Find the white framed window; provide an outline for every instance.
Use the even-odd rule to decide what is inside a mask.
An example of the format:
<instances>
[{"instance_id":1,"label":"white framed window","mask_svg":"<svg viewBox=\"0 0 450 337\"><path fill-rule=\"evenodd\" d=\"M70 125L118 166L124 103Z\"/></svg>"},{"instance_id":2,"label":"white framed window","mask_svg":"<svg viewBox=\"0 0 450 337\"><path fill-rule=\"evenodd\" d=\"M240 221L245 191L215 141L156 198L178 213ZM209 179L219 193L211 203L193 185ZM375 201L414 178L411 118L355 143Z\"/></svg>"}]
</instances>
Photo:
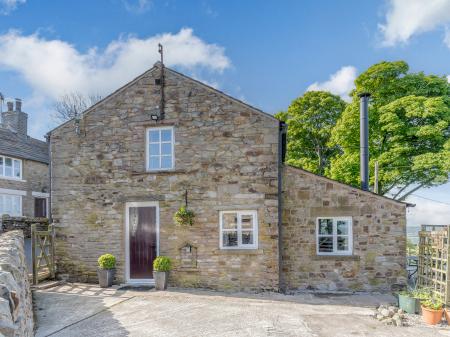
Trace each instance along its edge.
<instances>
[{"instance_id":1,"label":"white framed window","mask_svg":"<svg viewBox=\"0 0 450 337\"><path fill-rule=\"evenodd\" d=\"M151 128L147 129L147 133L146 138L147 142L147 147L146 151L147 155L147 161L146 165L147 171L169 170L174 168L174 132L173 127L161 127L157 128Z\"/></svg>"},{"instance_id":2,"label":"white framed window","mask_svg":"<svg viewBox=\"0 0 450 337\"><path fill-rule=\"evenodd\" d=\"M0 194L0 215L7 214L11 216L22 216L22 196L18 195L6 194Z\"/></svg>"},{"instance_id":3,"label":"white framed window","mask_svg":"<svg viewBox=\"0 0 450 337\"><path fill-rule=\"evenodd\" d=\"M21 180L22 178L22 160L9 157L3 156L0 155L0 177L5 177L5 178Z\"/></svg>"},{"instance_id":4,"label":"white framed window","mask_svg":"<svg viewBox=\"0 0 450 337\"><path fill-rule=\"evenodd\" d=\"M316 237L317 255L352 255L352 217L319 217L317 220Z\"/></svg>"},{"instance_id":5,"label":"white framed window","mask_svg":"<svg viewBox=\"0 0 450 337\"><path fill-rule=\"evenodd\" d=\"M220 211L220 249L258 249L258 229L257 212L251 210L249 211Z\"/></svg>"}]
</instances>

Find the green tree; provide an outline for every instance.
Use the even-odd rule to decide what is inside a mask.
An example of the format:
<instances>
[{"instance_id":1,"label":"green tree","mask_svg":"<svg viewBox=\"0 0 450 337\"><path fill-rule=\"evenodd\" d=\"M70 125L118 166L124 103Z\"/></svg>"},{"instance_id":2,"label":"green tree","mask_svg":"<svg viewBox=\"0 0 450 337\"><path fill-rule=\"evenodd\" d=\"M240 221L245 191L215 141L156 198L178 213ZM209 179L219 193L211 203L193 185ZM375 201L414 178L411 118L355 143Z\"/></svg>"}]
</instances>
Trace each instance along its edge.
<instances>
[{"instance_id":1,"label":"green tree","mask_svg":"<svg viewBox=\"0 0 450 337\"><path fill-rule=\"evenodd\" d=\"M373 185L373 170L375 161L379 161L379 194L394 193L394 199L402 200L420 188L438 185L447 182L449 177L450 157L450 86L446 78L422 73L410 73L407 62L400 61L396 62L382 62L372 66L355 80L356 87L352 95L352 103L348 105L332 132L330 145L339 146L342 152L333 158L327 174L332 178L357 186L359 185L359 100L358 93L367 92L372 93L369 109L369 142L371 178L371 185Z\"/></svg>"},{"instance_id":2,"label":"green tree","mask_svg":"<svg viewBox=\"0 0 450 337\"><path fill-rule=\"evenodd\" d=\"M310 91L293 101L286 112L281 112L275 115L279 119L284 121L288 124L287 145L287 163L322 175L329 164L330 158L335 155L338 149L336 145L330 146L328 144L330 139L331 131L340 115L344 111L346 104L340 97L324 91Z\"/></svg>"}]
</instances>

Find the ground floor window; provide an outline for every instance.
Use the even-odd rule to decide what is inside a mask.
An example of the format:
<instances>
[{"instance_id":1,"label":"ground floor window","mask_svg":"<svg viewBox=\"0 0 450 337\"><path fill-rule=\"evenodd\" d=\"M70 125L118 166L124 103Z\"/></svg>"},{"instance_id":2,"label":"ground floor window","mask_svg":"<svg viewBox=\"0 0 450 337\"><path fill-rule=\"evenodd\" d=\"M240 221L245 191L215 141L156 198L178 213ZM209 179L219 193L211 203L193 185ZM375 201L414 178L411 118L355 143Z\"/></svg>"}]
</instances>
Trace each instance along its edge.
<instances>
[{"instance_id":1,"label":"ground floor window","mask_svg":"<svg viewBox=\"0 0 450 337\"><path fill-rule=\"evenodd\" d=\"M256 249L258 246L258 232L257 211L220 211L220 249Z\"/></svg>"},{"instance_id":2,"label":"ground floor window","mask_svg":"<svg viewBox=\"0 0 450 337\"><path fill-rule=\"evenodd\" d=\"M22 216L22 197L18 195L6 194L0 194L0 215L6 214L12 216Z\"/></svg>"},{"instance_id":3,"label":"ground floor window","mask_svg":"<svg viewBox=\"0 0 450 337\"><path fill-rule=\"evenodd\" d=\"M352 255L352 219L349 217L321 217L317 219L317 255Z\"/></svg>"}]
</instances>

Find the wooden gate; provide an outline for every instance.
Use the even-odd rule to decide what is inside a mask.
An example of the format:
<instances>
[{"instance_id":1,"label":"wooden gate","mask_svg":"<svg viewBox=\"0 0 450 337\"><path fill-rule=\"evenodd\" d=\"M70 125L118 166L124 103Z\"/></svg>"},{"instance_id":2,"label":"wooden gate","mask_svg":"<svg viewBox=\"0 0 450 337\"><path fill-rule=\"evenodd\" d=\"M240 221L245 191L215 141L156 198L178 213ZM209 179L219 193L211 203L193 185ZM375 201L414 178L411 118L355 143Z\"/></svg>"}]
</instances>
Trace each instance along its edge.
<instances>
[{"instance_id":1,"label":"wooden gate","mask_svg":"<svg viewBox=\"0 0 450 337\"><path fill-rule=\"evenodd\" d=\"M424 227L419 233L419 249L418 272L418 286L424 288L428 288L443 302L447 305L450 305L450 282L449 278L450 272L450 246L449 242L450 232L450 227L444 228L439 229L432 228L432 231L426 231Z\"/></svg>"},{"instance_id":2,"label":"wooden gate","mask_svg":"<svg viewBox=\"0 0 450 337\"><path fill-rule=\"evenodd\" d=\"M31 240L32 258L33 280L33 284L37 285L39 281L49 278L55 278L55 249L54 245L55 239L55 233L53 225L49 225L47 230L38 230L37 225L33 224L31 227Z\"/></svg>"}]
</instances>

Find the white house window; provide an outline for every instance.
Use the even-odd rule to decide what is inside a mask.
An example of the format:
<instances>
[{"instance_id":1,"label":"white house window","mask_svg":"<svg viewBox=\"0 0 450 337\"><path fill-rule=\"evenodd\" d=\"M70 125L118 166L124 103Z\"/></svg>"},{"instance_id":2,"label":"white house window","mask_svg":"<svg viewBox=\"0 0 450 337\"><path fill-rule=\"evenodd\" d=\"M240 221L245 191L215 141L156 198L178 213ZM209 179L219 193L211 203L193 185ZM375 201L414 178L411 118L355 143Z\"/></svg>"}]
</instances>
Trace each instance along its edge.
<instances>
[{"instance_id":1,"label":"white house window","mask_svg":"<svg viewBox=\"0 0 450 337\"><path fill-rule=\"evenodd\" d=\"M325 217L317 219L317 255L352 255L352 219L349 217Z\"/></svg>"},{"instance_id":2,"label":"white house window","mask_svg":"<svg viewBox=\"0 0 450 337\"><path fill-rule=\"evenodd\" d=\"M22 179L22 162L21 160L8 157L4 156L0 156L0 177L3 177L15 179Z\"/></svg>"},{"instance_id":3,"label":"white house window","mask_svg":"<svg viewBox=\"0 0 450 337\"><path fill-rule=\"evenodd\" d=\"M11 216L21 216L22 214L22 197L17 195L5 194L0 194L0 215L7 214Z\"/></svg>"},{"instance_id":4,"label":"white house window","mask_svg":"<svg viewBox=\"0 0 450 337\"><path fill-rule=\"evenodd\" d=\"M147 129L147 170L151 171L160 170L166 170L174 168L174 142L173 127L164 127L162 128L153 128Z\"/></svg>"},{"instance_id":5,"label":"white house window","mask_svg":"<svg viewBox=\"0 0 450 337\"><path fill-rule=\"evenodd\" d=\"M258 232L257 211L220 211L220 249L256 249L258 246Z\"/></svg>"}]
</instances>

